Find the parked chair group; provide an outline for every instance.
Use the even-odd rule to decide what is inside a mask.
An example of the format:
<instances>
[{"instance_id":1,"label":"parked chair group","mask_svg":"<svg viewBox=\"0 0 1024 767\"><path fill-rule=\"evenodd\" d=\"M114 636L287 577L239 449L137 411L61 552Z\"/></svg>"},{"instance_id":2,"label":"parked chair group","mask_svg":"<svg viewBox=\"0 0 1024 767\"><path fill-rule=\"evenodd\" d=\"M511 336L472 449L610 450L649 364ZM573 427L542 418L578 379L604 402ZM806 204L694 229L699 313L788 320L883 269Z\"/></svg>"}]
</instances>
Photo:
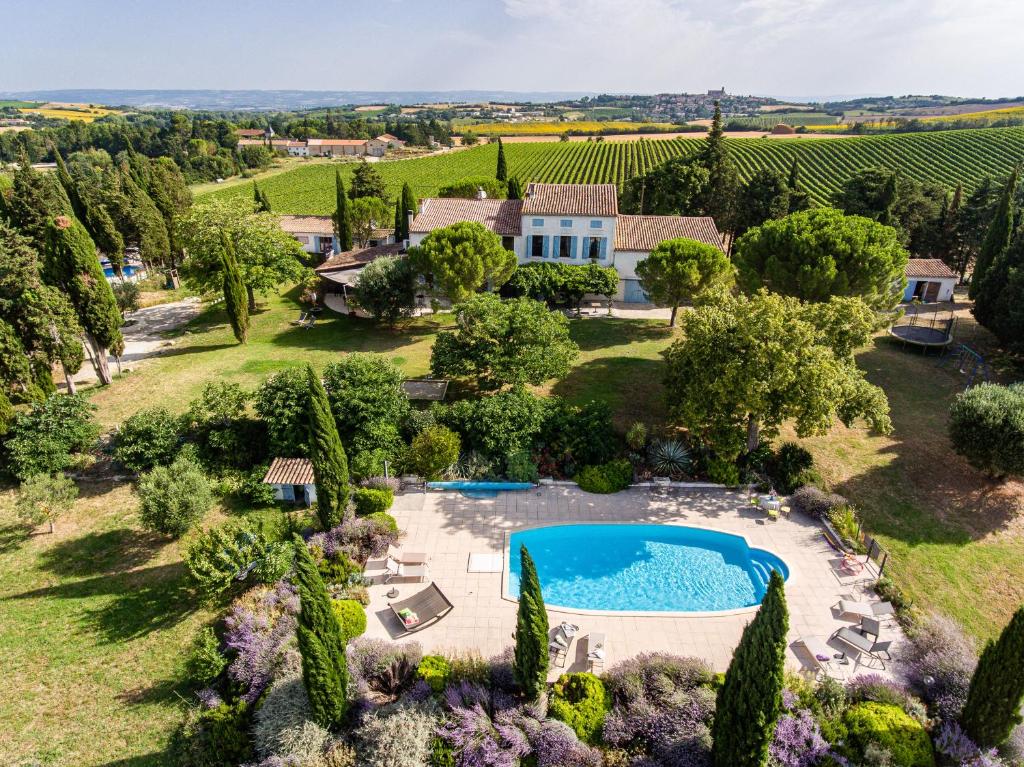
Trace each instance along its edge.
<instances>
[{"instance_id":1,"label":"parked chair group","mask_svg":"<svg viewBox=\"0 0 1024 767\"><path fill-rule=\"evenodd\" d=\"M885 670L885 661L891 660L889 652L892 642L891 638L883 638L883 620L894 616L895 612L894 606L889 602L869 602L841 599L838 604L839 617L853 617L859 621L855 626L842 627L833 634L833 638L838 640L854 650L858 657L858 661L865 656L871 661L877 661Z\"/></svg>"},{"instance_id":2,"label":"parked chair group","mask_svg":"<svg viewBox=\"0 0 1024 767\"><path fill-rule=\"evenodd\" d=\"M400 561L388 555L385 562L386 571L384 577L384 582L389 583L395 580L399 580L415 582L425 582L429 576L429 569L425 559L425 555L415 555L419 561Z\"/></svg>"}]
</instances>

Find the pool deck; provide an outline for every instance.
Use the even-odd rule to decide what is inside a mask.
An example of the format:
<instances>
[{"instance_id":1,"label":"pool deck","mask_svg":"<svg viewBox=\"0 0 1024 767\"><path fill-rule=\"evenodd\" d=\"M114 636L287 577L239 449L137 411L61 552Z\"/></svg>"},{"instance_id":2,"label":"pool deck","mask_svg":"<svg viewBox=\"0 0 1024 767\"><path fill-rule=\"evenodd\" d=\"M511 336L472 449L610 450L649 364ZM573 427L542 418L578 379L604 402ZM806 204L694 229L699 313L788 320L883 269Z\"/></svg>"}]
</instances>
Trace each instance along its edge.
<instances>
[{"instance_id":1,"label":"pool deck","mask_svg":"<svg viewBox=\"0 0 1024 767\"><path fill-rule=\"evenodd\" d=\"M513 644L517 604L502 597L504 572L467 573L470 553L503 554L507 533L537 525L575 523L643 523L684 524L745 536L750 546L769 550L781 557L791 569L785 590L791 618L787 664L793 671L808 670L811 660L797 641L804 636L828 640L838 628L855 625L852 620L841 620L833 608L841 598L876 599L867 589L868 573L853 577L839 572L838 557L826 542L817 523L797 514L769 523L763 513L746 505L746 494L726 490L639 488L608 496L590 494L569 486L543 486L527 492L503 492L493 499L467 499L454 492L409 493L397 496L392 512L404 533L400 546L405 551L427 553L431 578L455 606L441 621L407 635L387 606L389 585L372 584L366 636L421 643L425 651L474 652L490 658ZM581 628L564 668L554 666L550 675L586 669L585 638L592 631L606 635L606 668L640 653L658 651L703 657L718 670L725 670L744 627L754 614L754 607L738 613L707 615L651 615L578 612L549 608L552 629L565 619ZM832 666L837 679L863 673L893 674L893 663L886 662L887 670L852 663ZM426 583L394 583L402 600L420 591ZM897 648L903 638L894 627L887 634ZM367 575L379 572L382 563L370 562ZM832 640L835 651L850 649Z\"/></svg>"}]
</instances>

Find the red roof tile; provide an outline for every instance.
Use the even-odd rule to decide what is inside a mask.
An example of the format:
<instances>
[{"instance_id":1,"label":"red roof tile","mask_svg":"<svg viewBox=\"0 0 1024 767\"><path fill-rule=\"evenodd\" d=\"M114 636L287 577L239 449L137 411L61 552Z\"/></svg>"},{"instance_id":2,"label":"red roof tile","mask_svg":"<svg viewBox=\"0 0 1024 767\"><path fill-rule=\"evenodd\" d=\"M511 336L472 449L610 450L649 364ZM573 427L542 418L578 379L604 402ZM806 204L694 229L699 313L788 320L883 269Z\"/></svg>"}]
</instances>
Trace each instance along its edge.
<instances>
[{"instance_id":1,"label":"red roof tile","mask_svg":"<svg viewBox=\"0 0 1024 767\"><path fill-rule=\"evenodd\" d=\"M263 483L272 484L289 484L293 485L306 484L313 484L315 480L311 461L307 458L280 458L274 458L266 474L263 479Z\"/></svg>"},{"instance_id":2,"label":"red roof tile","mask_svg":"<svg viewBox=\"0 0 1024 767\"><path fill-rule=\"evenodd\" d=\"M322 264L316 267L314 271L320 274L350 269L364 265L380 257L397 255L402 252L402 243L391 243L365 248L358 248L331 256Z\"/></svg>"},{"instance_id":3,"label":"red roof tile","mask_svg":"<svg viewBox=\"0 0 1024 767\"><path fill-rule=\"evenodd\" d=\"M549 184L531 183L528 187L522 210L523 215L572 215L606 217L616 216L618 212L616 186L612 184Z\"/></svg>"},{"instance_id":4,"label":"red roof tile","mask_svg":"<svg viewBox=\"0 0 1024 767\"><path fill-rule=\"evenodd\" d=\"M413 219L410 232L425 233L460 222L479 222L495 233L502 236L517 236L521 234L521 218L523 206L523 200L443 198L430 198L422 200L422 211Z\"/></svg>"},{"instance_id":5,"label":"red roof tile","mask_svg":"<svg viewBox=\"0 0 1024 767\"><path fill-rule=\"evenodd\" d=\"M616 250L649 252L665 240L677 238L686 238L696 240L722 249L721 238L712 217L655 216L645 215L619 215L617 219L615 239Z\"/></svg>"},{"instance_id":6,"label":"red roof tile","mask_svg":"<svg viewBox=\"0 0 1024 767\"><path fill-rule=\"evenodd\" d=\"M911 278L934 278L939 279L958 278L958 275L953 271L940 259L910 258L905 270L906 277Z\"/></svg>"},{"instance_id":7,"label":"red roof tile","mask_svg":"<svg viewBox=\"0 0 1024 767\"><path fill-rule=\"evenodd\" d=\"M280 224L282 230L290 234L310 234L333 235L333 221L331 216L297 215L281 215Z\"/></svg>"}]
</instances>

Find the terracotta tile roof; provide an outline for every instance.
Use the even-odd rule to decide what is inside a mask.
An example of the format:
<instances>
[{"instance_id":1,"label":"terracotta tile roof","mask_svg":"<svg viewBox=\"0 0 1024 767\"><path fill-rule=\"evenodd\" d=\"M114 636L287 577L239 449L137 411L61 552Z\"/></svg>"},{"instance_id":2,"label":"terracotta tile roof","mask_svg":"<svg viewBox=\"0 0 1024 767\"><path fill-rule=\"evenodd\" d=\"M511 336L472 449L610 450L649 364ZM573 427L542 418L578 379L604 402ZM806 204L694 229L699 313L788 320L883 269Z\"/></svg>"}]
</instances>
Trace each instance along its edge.
<instances>
[{"instance_id":1,"label":"terracotta tile roof","mask_svg":"<svg viewBox=\"0 0 1024 767\"><path fill-rule=\"evenodd\" d=\"M370 239L384 239L387 237L394 235L395 230L392 226L391 228L379 228L372 230Z\"/></svg>"},{"instance_id":2,"label":"terracotta tile roof","mask_svg":"<svg viewBox=\"0 0 1024 767\"><path fill-rule=\"evenodd\" d=\"M953 271L940 259L911 258L908 262L905 271L906 277L911 278L934 278L938 279L949 278L958 278L958 275Z\"/></svg>"},{"instance_id":3,"label":"terracotta tile roof","mask_svg":"<svg viewBox=\"0 0 1024 767\"><path fill-rule=\"evenodd\" d=\"M236 135L242 137L246 137L263 136L265 132L265 129L236 129L235 132Z\"/></svg>"},{"instance_id":4,"label":"terracotta tile roof","mask_svg":"<svg viewBox=\"0 0 1024 767\"><path fill-rule=\"evenodd\" d=\"M380 135L375 138L379 140L391 142L395 142L406 143L391 134L386 133Z\"/></svg>"},{"instance_id":5,"label":"terracotta tile roof","mask_svg":"<svg viewBox=\"0 0 1024 767\"><path fill-rule=\"evenodd\" d=\"M612 184L549 184L531 183L528 187L522 210L523 215L543 214L550 215L575 215L605 217L616 216L618 212L616 186Z\"/></svg>"},{"instance_id":6,"label":"terracotta tile roof","mask_svg":"<svg viewBox=\"0 0 1024 767\"><path fill-rule=\"evenodd\" d=\"M274 458L266 474L263 479L263 483L270 484L282 484L301 485L314 483L314 475L311 461L307 458L280 458Z\"/></svg>"},{"instance_id":7,"label":"terracotta tile roof","mask_svg":"<svg viewBox=\"0 0 1024 767\"><path fill-rule=\"evenodd\" d=\"M359 248L333 255L322 264L316 267L314 271L320 274L330 273L336 271L352 269L367 264L379 257L397 255L402 252L402 243L392 243L365 248Z\"/></svg>"},{"instance_id":8,"label":"terracotta tile roof","mask_svg":"<svg viewBox=\"0 0 1024 767\"><path fill-rule=\"evenodd\" d=\"M615 250L650 252L665 240L677 238L688 238L709 244L722 249L721 238L712 217L653 216L647 215L619 215L617 219L615 238Z\"/></svg>"},{"instance_id":9,"label":"terracotta tile roof","mask_svg":"<svg viewBox=\"0 0 1024 767\"><path fill-rule=\"evenodd\" d=\"M333 222L331 216L297 215L281 215L280 224L282 230L290 234L308 234L333 235Z\"/></svg>"},{"instance_id":10,"label":"terracotta tile roof","mask_svg":"<svg viewBox=\"0 0 1024 767\"><path fill-rule=\"evenodd\" d=\"M310 146L361 146L367 144L366 140L340 139L308 139L306 143Z\"/></svg>"},{"instance_id":11,"label":"terracotta tile roof","mask_svg":"<svg viewBox=\"0 0 1024 767\"><path fill-rule=\"evenodd\" d=\"M410 228L410 232L425 233L460 222L479 222L495 233L502 236L517 236L521 234L521 218L523 206L523 200L441 198L423 199L421 212L415 217Z\"/></svg>"}]
</instances>

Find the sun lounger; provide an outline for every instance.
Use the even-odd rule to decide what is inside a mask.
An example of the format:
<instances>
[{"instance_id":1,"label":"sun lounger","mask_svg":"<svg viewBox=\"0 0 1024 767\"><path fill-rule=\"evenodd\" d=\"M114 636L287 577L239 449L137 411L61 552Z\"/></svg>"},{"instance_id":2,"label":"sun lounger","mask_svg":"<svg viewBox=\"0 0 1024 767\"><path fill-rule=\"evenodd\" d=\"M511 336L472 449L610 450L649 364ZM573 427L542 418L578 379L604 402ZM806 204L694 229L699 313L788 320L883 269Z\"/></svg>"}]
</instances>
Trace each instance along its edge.
<instances>
[{"instance_id":1,"label":"sun lounger","mask_svg":"<svg viewBox=\"0 0 1024 767\"><path fill-rule=\"evenodd\" d=\"M845 555L850 553L849 549L833 526L826 520L822 520L823 531L823 535L831 547L839 553Z\"/></svg>"},{"instance_id":2,"label":"sun lounger","mask_svg":"<svg viewBox=\"0 0 1024 767\"><path fill-rule=\"evenodd\" d=\"M410 564L398 561L388 556L385 563L386 571L383 582L388 583L399 579L409 581L425 582L429 576L429 571L426 563Z\"/></svg>"},{"instance_id":3,"label":"sun lounger","mask_svg":"<svg viewBox=\"0 0 1024 767\"><path fill-rule=\"evenodd\" d=\"M894 615L895 609L891 602L866 602L843 599L838 602L838 610L841 616L856 616L858 619L862 617L883 618Z\"/></svg>"},{"instance_id":4,"label":"sun lounger","mask_svg":"<svg viewBox=\"0 0 1024 767\"><path fill-rule=\"evenodd\" d=\"M411 633L419 630L438 621L455 607L440 590L435 583L431 583L427 588L415 595L404 600L389 603L390 608L399 621L406 632Z\"/></svg>"},{"instance_id":5,"label":"sun lounger","mask_svg":"<svg viewBox=\"0 0 1024 767\"><path fill-rule=\"evenodd\" d=\"M872 639L851 627L842 627L832 636L855 650L860 657L866 656L879 662L883 670L885 666L884 660L890 658L888 650L891 645L891 640L884 640ZM882 658L883 653L886 659Z\"/></svg>"},{"instance_id":6,"label":"sun lounger","mask_svg":"<svg viewBox=\"0 0 1024 767\"><path fill-rule=\"evenodd\" d=\"M406 552L393 546L388 546L387 557L406 565L421 565L427 563L428 558L426 553L416 552Z\"/></svg>"},{"instance_id":7,"label":"sun lounger","mask_svg":"<svg viewBox=\"0 0 1024 767\"><path fill-rule=\"evenodd\" d=\"M797 641L804 646L813 661L816 672L816 677L820 674L827 676L831 676L833 657L836 651L831 647L822 639L818 637L802 637Z\"/></svg>"},{"instance_id":8,"label":"sun lounger","mask_svg":"<svg viewBox=\"0 0 1024 767\"><path fill-rule=\"evenodd\" d=\"M549 645L549 655L553 656L555 662L564 669L567 656L579 627L564 621L557 628Z\"/></svg>"},{"instance_id":9,"label":"sun lounger","mask_svg":"<svg viewBox=\"0 0 1024 767\"><path fill-rule=\"evenodd\" d=\"M307 319L307 312L302 312L296 320L291 321L291 325L301 325L305 323Z\"/></svg>"},{"instance_id":10,"label":"sun lounger","mask_svg":"<svg viewBox=\"0 0 1024 767\"><path fill-rule=\"evenodd\" d=\"M587 660L590 672L594 672L603 669L606 657L605 643L606 642L604 633L590 633L587 638Z\"/></svg>"}]
</instances>

